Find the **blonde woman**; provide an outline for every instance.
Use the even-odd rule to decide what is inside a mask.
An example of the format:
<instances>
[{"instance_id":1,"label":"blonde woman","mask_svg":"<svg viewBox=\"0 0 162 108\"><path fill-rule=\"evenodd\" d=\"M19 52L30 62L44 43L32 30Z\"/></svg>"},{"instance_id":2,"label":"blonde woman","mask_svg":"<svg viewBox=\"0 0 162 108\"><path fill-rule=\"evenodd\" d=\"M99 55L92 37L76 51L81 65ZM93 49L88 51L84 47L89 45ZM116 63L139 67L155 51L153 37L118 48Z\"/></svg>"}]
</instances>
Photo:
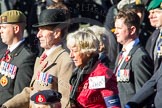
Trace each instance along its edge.
<instances>
[{"instance_id":1,"label":"blonde woman","mask_svg":"<svg viewBox=\"0 0 162 108\"><path fill-rule=\"evenodd\" d=\"M99 58L99 41L93 32L89 29L81 29L67 36L67 47L69 48L70 52L70 56L75 64L76 68L74 71L70 80L71 88L70 99L71 107L74 108L90 108L94 107L99 108L110 108L108 107L115 108L120 108L120 104L119 100L118 93L117 85L115 77L111 70L102 63L101 62L98 58Z\"/></svg>"}]
</instances>

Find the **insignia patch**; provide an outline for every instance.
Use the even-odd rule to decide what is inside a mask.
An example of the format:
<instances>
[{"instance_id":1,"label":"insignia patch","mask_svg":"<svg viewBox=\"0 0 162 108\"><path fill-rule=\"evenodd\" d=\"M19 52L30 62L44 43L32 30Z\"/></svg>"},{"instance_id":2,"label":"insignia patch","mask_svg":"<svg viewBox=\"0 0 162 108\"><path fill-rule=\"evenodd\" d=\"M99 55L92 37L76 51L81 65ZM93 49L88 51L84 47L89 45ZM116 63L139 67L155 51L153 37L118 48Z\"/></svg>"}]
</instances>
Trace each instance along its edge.
<instances>
[{"instance_id":1,"label":"insignia patch","mask_svg":"<svg viewBox=\"0 0 162 108\"><path fill-rule=\"evenodd\" d=\"M104 98L107 108L110 108L114 106L120 106L120 102L119 97L118 95L113 95L115 96L110 96L104 97Z\"/></svg>"},{"instance_id":2,"label":"insignia patch","mask_svg":"<svg viewBox=\"0 0 162 108\"><path fill-rule=\"evenodd\" d=\"M8 80L6 76L3 76L2 78L1 76L0 83L3 87L7 85L8 84Z\"/></svg>"},{"instance_id":3,"label":"insignia patch","mask_svg":"<svg viewBox=\"0 0 162 108\"><path fill-rule=\"evenodd\" d=\"M38 95L36 98L36 102L46 102L46 99L44 95Z\"/></svg>"}]
</instances>

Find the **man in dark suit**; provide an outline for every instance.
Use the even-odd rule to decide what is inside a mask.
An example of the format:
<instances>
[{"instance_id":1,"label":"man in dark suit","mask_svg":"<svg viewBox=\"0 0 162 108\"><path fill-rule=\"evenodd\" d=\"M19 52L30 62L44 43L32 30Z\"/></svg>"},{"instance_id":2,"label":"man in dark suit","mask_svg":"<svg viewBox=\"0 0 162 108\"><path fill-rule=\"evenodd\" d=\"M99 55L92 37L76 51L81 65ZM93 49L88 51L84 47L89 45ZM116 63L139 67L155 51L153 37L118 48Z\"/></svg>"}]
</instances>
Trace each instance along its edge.
<instances>
[{"instance_id":1,"label":"man in dark suit","mask_svg":"<svg viewBox=\"0 0 162 108\"><path fill-rule=\"evenodd\" d=\"M14 96L22 91L24 87L29 86L33 74L34 64L36 57L36 53L32 52L30 48L27 44L25 39L23 37L24 30L26 25L26 17L21 11L15 10L9 10L11 11L6 11L1 14L0 19L0 30L1 38L3 43L7 44L7 46L6 53L1 54L0 57L1 66L0 69L0 106L5 102Z\"/></svg>"},{"instance_id":2,"label":"man in dark suit","mask_svg":"<svg viewBox=\"0 0 162 108\"><path fill-rule=\"evenodd\" d=\"M151 79L147 81L139 91L139 92L136 93L129 101L125 107L126 108L141 108L141 103L142 103L148 98L155 93L155 88L157 89L155 97L155 99L152 98L153 101L154 99L155 108L161 108L162 106L162 85L161 87L162 83L162 63L161 63L159 68L156 72L151 78Z\"/></svg>"},{"instance_id":3,"label":"man in dark suit","mask_svg":"<svg viewBox=\"0 0 162 108\"><path fill-rule=\"evenodd\" d=\"M7 48L7 45L3 43L1 37L0 39L0 54L4 53L6 48Z\"/></svg>"},{"instance_id":4,"label":"man in dark suit","mask_svg":"<svg viewBox=\"0 0 162 108\"><path fill-rule=\"evenodd\" d=\"M162 34L161 36L162 30L162 0L152 0L149 5L147 9L148 10L150 14L149 16L150 22L152 26L157 28L154 32L150 38L147 43L146 48L149 53L151 57L154 61L154 74L150 80L146 82L142 88L130 99L126 106L126 108L136 108L141 107L141 104L145 104L147 103L146 99L149 99L154 100L155 107L157 108L161 108L162 104L161 102L162 102L161 98L162 94L161 87L162 65L161 61L162 59ZM155 98L150 98L151 95L154 95L155 92Z\"/></svg>"},{"instance_id":5,"label":"man in dark suit","mask_svg":"<svg viewBox=\"0 0 162 108\"><path fill-rule=\"evenodd\" d=\"M156 71L159 67L161 63L161 59L158 59L162 57L162 54L159 53L159 50L162 50L162 0L152 0L149 5L147 9L149 12L149 17L151 25L157 29L153 32L152 36L150 36L149 40L148 40L146 45L146 49L151 57L154 61L154 72L156 72Z\"/></svg>"},{"instance_id":6,"label":"man in dark suit","mask_svg":"<svg viewBox=\"0 0 162 108\"><path fill-rule=\"evenodd\" d=\"M153 63L150 57L144 48L140 43L138 35L139 32L140 20L139 16L133 11L129 10L125 11L119 11L115 19L115 33L117 40L118 43L122 44L123 48L122 52L119 55L116 61L116 64L114 72L116 74L118 85L120 101L121 101L122 108L124 108L124 106L129 100L142 86L147 80L149 80L152 75L153 68L151 67L153 64Z\"/></svg>"}]
</instances>

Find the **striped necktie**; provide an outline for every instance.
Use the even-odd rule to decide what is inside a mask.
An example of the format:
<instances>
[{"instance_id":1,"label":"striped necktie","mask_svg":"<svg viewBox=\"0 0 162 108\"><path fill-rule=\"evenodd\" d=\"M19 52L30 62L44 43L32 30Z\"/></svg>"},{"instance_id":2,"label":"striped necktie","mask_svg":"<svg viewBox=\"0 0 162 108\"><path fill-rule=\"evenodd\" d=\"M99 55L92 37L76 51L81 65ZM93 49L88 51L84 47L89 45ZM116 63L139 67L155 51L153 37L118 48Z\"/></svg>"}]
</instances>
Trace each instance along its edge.
<instances>
[{"instance_id":1,"label":"striped necktie","mask_svg":"<svg viewBox=\"0 0 162 108\"><path fill-rule=\"evenodd\" d=\"M121 51L119 55L118 62L118 64L119 66L123 58L123 51Z\"/></svg>"},{"instance_id":2,"label":"striped necktie","mask_svg":"<svg viewBox=\"0 0 162 108\"><path fill-rule=\"evenodd\" d=\"M47 56L47 54L43 53L40 58L40 64L44 61Z\"/></svg>"},{"instance_id":3,"label":"striped necktie","mask_svg":"<svg viewBox=\"0 0 162 108\"><path fill-rule=\"evenodd\" d=\"M124 56L123 55L124 50L123 52L122 50L119 54L117 61L117 65L115 69L115 73L117 73L119 67L122 61Z\"/></svg>"}]
</instances>

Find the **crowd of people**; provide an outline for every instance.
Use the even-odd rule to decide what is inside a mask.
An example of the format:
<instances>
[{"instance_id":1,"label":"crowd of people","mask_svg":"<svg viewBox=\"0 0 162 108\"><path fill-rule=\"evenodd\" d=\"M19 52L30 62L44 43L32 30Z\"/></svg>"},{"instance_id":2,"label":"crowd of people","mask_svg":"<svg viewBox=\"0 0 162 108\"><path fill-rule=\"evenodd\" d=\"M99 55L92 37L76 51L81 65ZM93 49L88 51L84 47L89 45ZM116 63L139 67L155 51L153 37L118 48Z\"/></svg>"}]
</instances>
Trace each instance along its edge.
<instances>
[{"instance_id":1,"label":"crowd of people","mask_svg":"<svg viewBox=\"0 0 162 108\"><path fill-rule=\"evenodd\" d=\"M0 19L0 97L0 108L161 108L162 104L162 88L161 84L162 68L162 0L105 0L81 0L33 0L29 2L28 0L10 0L1 0Z\"/></svg>"}]
</instances>

